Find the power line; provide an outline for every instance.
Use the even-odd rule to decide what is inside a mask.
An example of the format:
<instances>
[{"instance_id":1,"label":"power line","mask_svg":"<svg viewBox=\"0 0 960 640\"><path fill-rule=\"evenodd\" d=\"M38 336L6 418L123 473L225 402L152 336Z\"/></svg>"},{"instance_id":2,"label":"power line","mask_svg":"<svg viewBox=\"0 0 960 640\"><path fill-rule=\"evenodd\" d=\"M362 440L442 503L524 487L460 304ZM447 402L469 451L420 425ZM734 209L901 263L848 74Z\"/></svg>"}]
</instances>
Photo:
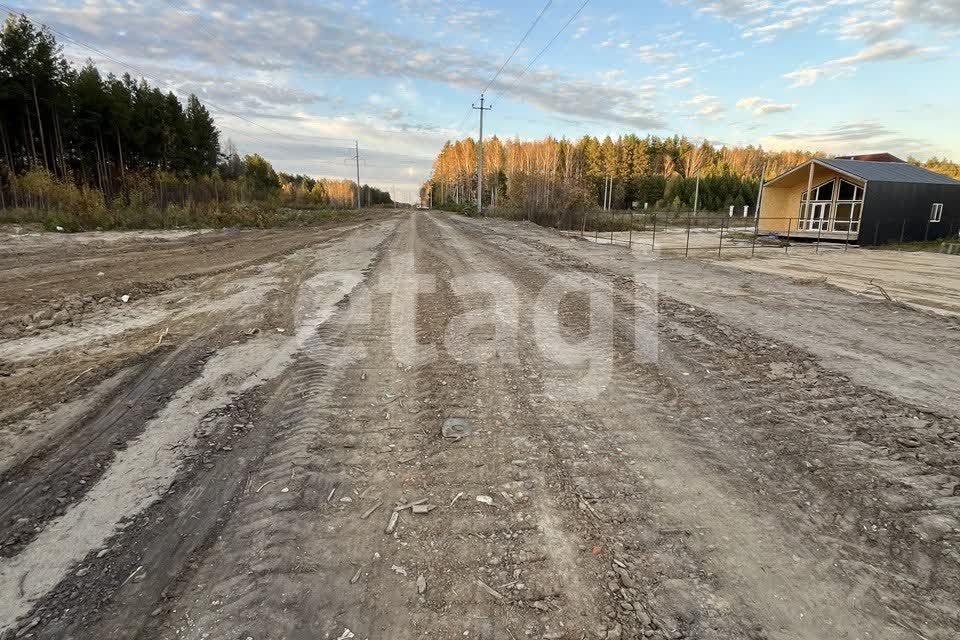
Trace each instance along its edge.
<instances>
[{"instance_id":1,"label":"power line","mask_svg":"<svg viewBox=\"0 0 960 640\"><path fill-rule=\"evenodd\" d=\"M519 82L540 58L554 43L559 37L582 12L591 0L585 0L570 18L550 40L525 67L517 78L505 91L501 93L500 97L503 98L517 87Z\"/></svg>"},{"instance_id":2,"label":"power line","mask_svg":"<svg viewBox=\"0 0 960 640\"><path fill-rule=\"evenodd\" d=\"M492 105L488 107L484 107L485 96L481 94L479 107L472 105L472 109L480 111L480 122L478 150L478 160L477 175L478 179L477 196L477 209L478 215L482 215L483 173L483 132L484 112L492 110Z\"/></svg>"},{"instance_id":3,"label":"power line","mask_svg":"<svg viewBox=\"0 0 960 640\"><path fill-rule=\"evenodd\" d=\"M525 33L518 42L511 53L501 65L498 70L488 82L481 92L481 95L486 93L487 91L499 77L503 71L519 50L522 45L532 32L547 10L552 4L553 0L547 0L546 4L543 6ZM473 108L467 110L463 118L455 125L454 129L458 130L462 128L470 117L473 111Z\"/></svg>"},{"instance_id":4,"label":"power line","mask_svg":"<svg viewBox=\"0 0 960 640\"><path fill-rule=\"evenodd\" d=\"M493 77L480 93L484 95L487 91L500 75L506 66L512 59L530 34L539 22L548 8L552 5L553 0L547 0L547 1L521 39L520 39L511 53L501 66Z\"/></svg>"}]
</instances>

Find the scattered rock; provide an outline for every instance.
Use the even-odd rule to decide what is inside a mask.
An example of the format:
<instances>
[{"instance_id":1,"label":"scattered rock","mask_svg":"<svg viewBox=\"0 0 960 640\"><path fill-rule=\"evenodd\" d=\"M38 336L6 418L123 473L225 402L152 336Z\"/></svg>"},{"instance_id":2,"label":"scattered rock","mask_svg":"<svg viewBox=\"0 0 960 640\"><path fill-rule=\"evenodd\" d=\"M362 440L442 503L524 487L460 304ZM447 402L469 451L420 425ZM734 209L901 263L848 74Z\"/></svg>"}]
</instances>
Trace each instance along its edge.
<instances>
[{"instance_id":1,"label":"scattered rock","mask_svg":"<svg viewBox=\"0 0 960 640\"><path fill-rule=\"evenodd\" d=\"M436 508L436 505L430 504L421 504L412 506L412 512L415 514L425 514L431 511Z\"/></svg>"},{"instance_id":2,"label":"scattered rock","mask_svg":"<svg viewBox=\"0 0 960 640\"><path fill-rule=\"evenodd\" d=\"M450 440L457 441L472 434L474 430L473 426L465 419L456 417L452 417L444 420L441 429L443 437Z\"/></svg>"}]
</instances>

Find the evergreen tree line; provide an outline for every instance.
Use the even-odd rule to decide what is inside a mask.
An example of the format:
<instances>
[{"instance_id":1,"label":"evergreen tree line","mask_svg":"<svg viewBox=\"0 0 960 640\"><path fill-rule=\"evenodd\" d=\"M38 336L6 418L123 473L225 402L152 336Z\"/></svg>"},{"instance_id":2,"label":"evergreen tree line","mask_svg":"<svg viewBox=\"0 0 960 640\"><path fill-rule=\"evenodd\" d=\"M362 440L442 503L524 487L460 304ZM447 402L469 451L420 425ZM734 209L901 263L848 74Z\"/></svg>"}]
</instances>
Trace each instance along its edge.
<instances>
[{"instance_id":1,"label":"evergreen tree line","mask_svg":"<svg viewBox=\"0 0 960 640\"><path fill-rule=\"evenodd\" d=\"M68 226L84 228L92 226L111 227L137 224L137 214L153 208L163 213L172 207L193 212L228 212L251 202L281 205L350 207L356 202L357 185L350 181L325 180L277 173L268 161L255 153L241 158L230 141L221 149L221 135L206 107L193 94L183 103L171 92L166 93L130 76L102 75L91 61L79 69L69 65L55 39L47 30L38 28L25 16L9 15L0 32L0 208L18 210L3 217L8 220L46 221L37 211L55 211L59 222L73 215L82 221ZM365 205L389 203L389 194L363 184L360 198ZM166 225L162 215L154 215L151 224ZM171 219L182 220L182 215L171 215Z\"/></svg>"},{"instance_id":2,"label":"evergreen tree line","mask_svg":"<svg viewBox=\"0 0 960 640\"><path fill-rule=\"evenodd\" d=\"M68 64L52 34L40 29L24 16L9 16L0 35L0 130L5 168L16 175L32 169L44 170L56 177L95 187L111 196L127 172L160 171L193 178L210 174L216 169L220 153L219 134L208 111L193 94L184 106L176 96L129 77L102 76L91 62L77 70Z\"/></svg>"},{"instance_id":3,"label":"evergreen tree line","mask_svg":"<svg viewBox=\"0 0 960 640\"><path fill-rule=\"evenodd\" d=\"M701 211L724 211L729 207L755 206L762 172L768 179L821 153L797 150L772 152L753 146L715 146L708 142L696 143L683 136L666 137L626 135L616 139L585 136L576 141L549 137L532 141L513 139L502 141L495 136L484 141L484 206L505 205L527 211L550 209L565 210L602 206L605 178L613 177L613 209L645 208L653 210L693 209L695 199ZM463 207L476 200L477 143L471 138L445 143L434 162L431 177L421 191L425 199L431 197L435 206ZM934 158L922 164L932 170L960 177L960 165Z\"/></svg>"}]
</instances>

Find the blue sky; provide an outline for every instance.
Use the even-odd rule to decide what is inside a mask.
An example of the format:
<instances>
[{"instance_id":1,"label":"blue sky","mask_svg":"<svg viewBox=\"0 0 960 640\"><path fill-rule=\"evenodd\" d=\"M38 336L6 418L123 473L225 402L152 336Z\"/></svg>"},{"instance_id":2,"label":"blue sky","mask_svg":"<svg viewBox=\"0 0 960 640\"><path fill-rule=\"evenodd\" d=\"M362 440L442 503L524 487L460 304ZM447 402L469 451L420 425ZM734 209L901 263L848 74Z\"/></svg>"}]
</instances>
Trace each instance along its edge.
<instances>
[{"instance_id":1,"label":"blue sky","mask_svg":"<svg viewBox=\"0 0 960 640\"><path fill-rule=\"evenodd\" d=\"M346 147L360 139L363 181L388 189L409 200L444 140L476 134L477 117L470 107L539 14L542 18L486 94L495 107L487 116L485 133L520 137L679 133L720 143L759 144L772 149L812 148L838 154L879 151L960 159L960 131L956 115L960 102L960 0L651 0L642 2L591 0L561 33L584 0L360 0L356 2L157 0L55 0L14 5L33 18L109 55L113 60L62 38L68 56L79 61L91 58L104 69L122 73L132 66L162 87L206 100L224 134L243 152L259 151L282 170L347 178ZM534 65L529 63L559 31L560 35Z\"/></svg>"}]
</instances>

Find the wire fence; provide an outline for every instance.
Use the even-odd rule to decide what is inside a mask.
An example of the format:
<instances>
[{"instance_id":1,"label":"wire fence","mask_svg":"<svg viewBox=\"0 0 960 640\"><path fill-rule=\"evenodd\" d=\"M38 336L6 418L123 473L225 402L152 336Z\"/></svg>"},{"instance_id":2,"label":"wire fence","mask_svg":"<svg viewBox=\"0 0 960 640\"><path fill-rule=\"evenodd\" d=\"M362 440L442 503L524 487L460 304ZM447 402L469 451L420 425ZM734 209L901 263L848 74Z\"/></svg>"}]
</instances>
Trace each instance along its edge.
<instances>
[{"instance_id":1,"label":"wire fence","mask_svg":"<svg viewBox=\"0 0 960 640\"><path fill-rule=\"evenodd\" d=\"M860 244L878 244L879 239L892 238L886 247L899 250L908 242L956 238L960 225L959 221L927 222L923 228L916 218L905 217L900 221L875 222L865 226L859 219L818 219L807 217L758 218L752 215L747 217L710 213L603 211L579 211L560 214L549 220L529 219L545 226L552 226L569 235L576 235L600 244L620 245L643 248L648 252L683 256L704 255L751 257L759 254L800 252L843 251Z\"/></svg>"}]
</instances>

